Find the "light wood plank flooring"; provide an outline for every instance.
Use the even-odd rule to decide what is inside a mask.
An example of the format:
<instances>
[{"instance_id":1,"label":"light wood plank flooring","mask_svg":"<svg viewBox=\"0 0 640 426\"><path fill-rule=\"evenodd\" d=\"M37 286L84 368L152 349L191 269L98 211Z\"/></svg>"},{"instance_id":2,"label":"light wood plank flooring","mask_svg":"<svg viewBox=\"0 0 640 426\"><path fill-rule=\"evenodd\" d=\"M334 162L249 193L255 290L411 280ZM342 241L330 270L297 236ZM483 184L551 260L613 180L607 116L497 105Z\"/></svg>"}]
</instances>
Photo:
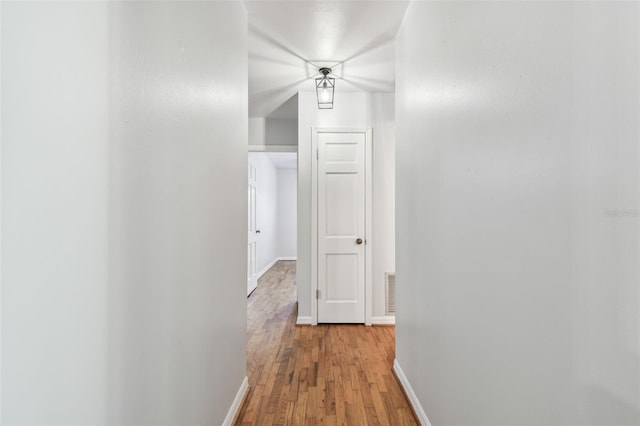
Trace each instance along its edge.
<instances>
[{"instance_id":1,"label":"light wood plank flooring","mask_svg":"<svg viewBox=\"0 0 640 426\"><path fill-rule=\"evenodd\" d=\"M366 327L362 325L341 325L295 326L296 312L295 261L280 261L260 279L258 287L248 299L248 372L250 391L237 420L238 425L417 425L416 420L402 391L391 370L394 357L394 327Z\"/></svg>"}]
</instances>

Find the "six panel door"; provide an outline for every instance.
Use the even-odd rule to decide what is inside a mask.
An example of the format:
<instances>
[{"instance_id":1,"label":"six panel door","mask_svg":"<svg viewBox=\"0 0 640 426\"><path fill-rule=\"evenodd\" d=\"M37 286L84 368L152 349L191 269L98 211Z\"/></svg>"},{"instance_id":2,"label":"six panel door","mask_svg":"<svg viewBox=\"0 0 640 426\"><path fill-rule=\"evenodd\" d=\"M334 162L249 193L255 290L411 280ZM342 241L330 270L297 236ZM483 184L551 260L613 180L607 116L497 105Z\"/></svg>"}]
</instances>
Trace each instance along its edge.
<instances>
[{"instance_id":1,"label":"six panel door","mask_svg":"<svg viewBox=\"0 0 640 426\"><path fill-rule=\"evenodd\" d=\"M365 323L365 315L365 162L366 138L365 133L328 133L320 132L318 136L318 189L317 193L318 221L318 293L317 297L318 311L318 323Z\"/></svg>"}]
</instances>

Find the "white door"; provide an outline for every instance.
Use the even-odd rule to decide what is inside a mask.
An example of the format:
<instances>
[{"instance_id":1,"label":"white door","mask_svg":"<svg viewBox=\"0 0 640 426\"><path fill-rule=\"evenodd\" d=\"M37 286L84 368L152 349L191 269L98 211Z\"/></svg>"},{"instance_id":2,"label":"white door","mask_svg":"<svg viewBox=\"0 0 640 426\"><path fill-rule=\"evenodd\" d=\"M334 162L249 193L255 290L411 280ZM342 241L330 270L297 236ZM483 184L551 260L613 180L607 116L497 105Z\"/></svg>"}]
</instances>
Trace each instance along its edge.
<instances>
[{"instance_id":1,"label":"white door","mask_svg":"<svg viewBox=\"0 0 640 426\"><path fill-rule=\"evenodd\" d=\"M256 167L249 161L248 168L248 253L248 273L247 294L249 295L257 286L257 278L256 249L258 232L256 228L256 212L257 174Z\"/></svg>"},{"instance_id":2,"label":"white door","mask_svg":"<svg viewBox=\"0 0 640 426\"><path fill-rule=\"evenodd\" d=\"M365 133L328 133L320 132L317 137L318 159L317 199L318 237L317 303L318 323L365 323L365 317L365 165L366 143Z\"/></svg>"}]
</instances>

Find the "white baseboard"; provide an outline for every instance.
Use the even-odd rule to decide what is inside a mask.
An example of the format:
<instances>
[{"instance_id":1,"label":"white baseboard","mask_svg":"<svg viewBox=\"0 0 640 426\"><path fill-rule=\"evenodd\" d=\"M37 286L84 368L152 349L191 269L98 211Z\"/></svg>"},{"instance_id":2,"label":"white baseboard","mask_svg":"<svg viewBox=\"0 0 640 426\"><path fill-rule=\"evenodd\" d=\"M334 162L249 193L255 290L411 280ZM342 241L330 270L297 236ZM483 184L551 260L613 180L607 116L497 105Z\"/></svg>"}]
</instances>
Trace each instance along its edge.
<instances>
[{"instance_id":1,"label":"white baseboard","mask_svg":"<svg viewBox=\"0 0 640 426\"><path fill-rule=\"evenodd\" d=\"M222 426L232 426L233 422L236 418L242 406L243 401L248 393L249 389L248 377L245 376L230 408L227 415L223 421Z\"/></svg>"},{"instance_id":2,"label":"white baseboard","mask_svg":"<svg viewBox=\"0 0 640 426\"><path fill-rule=\"evenodd\" d=\"M381 316L377 317L375 316L371 318L372 325L395 325L395 316Z\"/></svg>"},{"instance_id":3,"label":"white baseboard","mask_svg":"<svg viewBox=\"0 0 640 426\"><path fill-rule=\"evenodd\" d=\"M256 285L256 286L249 290L248 288L248 292L247 297L249 297L253 291L257 288L257 284ZM257 283L257 279L256 282Z\"/></svg>"},{"instance_id":4,"label":"white baseboard","mask_svg":"<svg viewBox=\"0 0 640 426\"><path fill-rule=\"evenodd\" d=\"M296 261L297 259L297 257L293 256L295 257L278 257L277 260L288 261Z\"/></svg>"},{"instance_id":5,"label":"white baseboard","mask_svg":"<svg viewBox=\"0 0 640 426\"><path fill-rule=\"evenodd\" d=\"M310 316L298 316L296 322L297 325L310 325L312 324L312 320Z\"/></svg>"},{"instance_id":6,"label":"white baseboard","mask_svg":"<svg viewBox=\"0 0 640 426\"><path fill-rule=\"evenodd\" d=\"M403 388L416 415L419 421L422 426L431 426L426 414L411 385L408 379L404 373L397 359L394 360L393 370L400 383Z\"/></svg>"}]
</instances>

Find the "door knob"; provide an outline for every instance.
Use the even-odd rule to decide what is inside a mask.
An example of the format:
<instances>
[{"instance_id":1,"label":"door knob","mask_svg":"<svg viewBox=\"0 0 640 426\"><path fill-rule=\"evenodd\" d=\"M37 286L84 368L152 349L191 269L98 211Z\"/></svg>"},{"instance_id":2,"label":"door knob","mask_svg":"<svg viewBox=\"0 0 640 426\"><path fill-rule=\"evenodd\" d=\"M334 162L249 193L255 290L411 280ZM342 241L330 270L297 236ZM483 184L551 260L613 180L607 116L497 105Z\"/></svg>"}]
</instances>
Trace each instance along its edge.
<instances>
[{"instance_id":1,"label":"door knob","mask_svg":"<svg viewBox=\"0 0 640 426\"><path fill-rule=\"evenodd\" d=\"M260 234L261 232L259 229L255 231L256 234Z\"/></svg>"},{"instance_id":2,"label":"door knob","mask_svg":"<svg viewBox=\"0 0 640 426\"><path fill-rule=\"evenodd\" d=\"M357 244L359 245L363 243L363 240L361 238L357 238L356 241Z\"/></svg>"}]
</instances>

